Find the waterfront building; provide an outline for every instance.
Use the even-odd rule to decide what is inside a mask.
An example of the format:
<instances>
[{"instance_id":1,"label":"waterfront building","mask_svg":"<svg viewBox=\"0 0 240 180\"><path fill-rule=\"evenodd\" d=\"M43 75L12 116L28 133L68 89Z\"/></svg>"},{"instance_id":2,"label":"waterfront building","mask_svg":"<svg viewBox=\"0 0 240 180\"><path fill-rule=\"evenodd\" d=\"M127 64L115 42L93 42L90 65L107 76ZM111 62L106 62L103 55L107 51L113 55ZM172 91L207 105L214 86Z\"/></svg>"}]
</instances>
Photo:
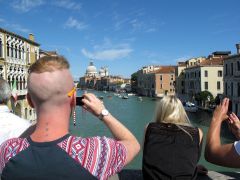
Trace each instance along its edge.
<instances>
[{"instance_id":1,"label":"waterfront building","mask_svg":"<svg viewBox=\"0 0 240 180\"><path fill-rule=\"evenodd\" d=\"M217 51L208 56L206 59L202 58L194 63L190 64L190 66L187 65L185 69L185 92L188 98L186 99L194 100L196 95L197 94L203 91L210 91L215 98L218 94L223 94L223 63L224 59L228 57L231 52L229 51Z\"/></svg>"},{"instance_id":2,"label":"waterfront building","mask_svg":"<svg viewBox=\"0 0 240 180\"><path fill-rule=\"evenodd\" d=\"M27 79L29 66L36 61L39 57L39 46L41 45L34 41L34 35L30 33L28 39L19 35L4 29L0 28L0 74L1 78L7 80L10 85L12 89L15 88L18 96L18 101L17 99L16 105L10 105L16 114L24 118L31 120L35 120L35 115L34 111L28 104L25 97L27 93Z\"/></svg>"},{"instance_id":3,"label":"waterfront building","mask_svg":"<svg viewBox=\"0 0 240 180\"><path fill-rule=\"evenodd\" d=\"M99 90L111 90L115 91L117 89L117 85L119 85L125 83L130 83L130 79L125 79L120 76L115 76L109 75L109 71L108 67L101 67L99 71L100 72L97 72L97 68L94 66L93 61L90 61L90 63L86 70L85 76L81 77L80 76L80 80L79 84L81 88L89 88Z\"/></svg>"},{"instance_id":4,"label":"waterfront building","mask_svg":"<svg viewBox=\"0 0 240 180\"><path fill-rule=\"evenodd\" d=\"M185 74L186 62L178 62L176 70L176 75L175 73L176 79L175 88L177 96L179 97L183 97L185 93Z\"/></svg>"},{"instance_id":5,"label":"waterfront building","mask_svg":"<svg viewBox=\"0 0 240 180\"><path fill-rule=\"evenodd\" d=\"M225 59L224 64L224 73L223 71L224 77L224 95L230 98L231 102L231 111L232 111L237 114L238 117L240 117L240 44L236 44L237 52L237 54L230 56L229 57Z\"/></svg>"},{"instance_id":6,"label":"waterfront building","mask_svg":"<svg viewBox=\"0 0 240 180\"><path fill-rule=\"evenodd\" d=\"M138 82L137 93L140 95L148 96L152 97L156 96L161 97L164 95L174 95L175 93L175 72L176 66L149 66L148 68L144 67L140 70L137 73L137 84Z\"/></svg>"}]
</instances>

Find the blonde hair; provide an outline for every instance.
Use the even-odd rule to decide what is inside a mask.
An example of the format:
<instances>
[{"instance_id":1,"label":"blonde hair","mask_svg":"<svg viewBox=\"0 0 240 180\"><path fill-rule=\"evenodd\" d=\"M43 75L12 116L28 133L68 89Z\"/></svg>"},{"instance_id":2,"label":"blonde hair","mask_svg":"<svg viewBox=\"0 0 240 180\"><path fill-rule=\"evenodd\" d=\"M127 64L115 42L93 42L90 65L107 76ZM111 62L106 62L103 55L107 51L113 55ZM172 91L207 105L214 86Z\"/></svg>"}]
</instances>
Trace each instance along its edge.
<instances>
[{"instance_id":1,"label":"blonde hair","mask_svg":"<svg viewBox=\"0 0 240 180\"><path fill-rule=\"evenodd\" d=\"M55 56L45 56L36 61L34 64L33 63L29 69L29 73L35 73L52 72L57 70L68 69L70 68L68 61L62 56L58 56L59 55Z\"/></svg>"},{"instance_id":2,"label":"blonde hair","mask_svg":"<svg viewBox=\"0 0 240 180\"><path fill-rule=\"evenodd\" d=\"M180 100L175 96L164 96L160 101L157 106L156 111L156 116L155 118L157 123L170 123L178 125L192 126L187 115L183 106Z\"/></svg>"}]
</instances>

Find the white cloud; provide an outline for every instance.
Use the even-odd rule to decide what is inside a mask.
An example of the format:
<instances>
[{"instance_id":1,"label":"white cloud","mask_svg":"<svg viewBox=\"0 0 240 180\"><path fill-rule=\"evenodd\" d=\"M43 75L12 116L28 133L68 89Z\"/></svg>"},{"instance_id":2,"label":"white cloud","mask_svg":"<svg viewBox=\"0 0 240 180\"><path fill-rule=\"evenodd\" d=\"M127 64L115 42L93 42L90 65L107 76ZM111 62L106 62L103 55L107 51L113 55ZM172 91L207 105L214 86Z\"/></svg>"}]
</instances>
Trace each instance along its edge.
<instances>
[{"instance_id":1,"label":"white cloud","mask_svg":"<svg viewBox=\"0 0 240 180\"><path fill-rule=\"evenodd\" d=\"M175 59L175 62L180 62L185 61L191 58L193 56L185 55L187 56L183 56Z\"/></svg>"},{"instance_id":2,"label":"white cloud","mask_svg":"<svg viewBox=\"0 0 240 180\"><path fill-rule=\"evenodd\" d=\"M12 7L18 11L23 12L27 12L33 8L34 8L43 4L44 4L44 1L42 0L15 0L14 2L13 0Z\"/></svg>"},{"instance_id":3,"label":"white cloud","mask_svg":"<svg viewBox=\"0 0 240 180\"><path fill-rule=\"evenodd\" d=\"M53 5L63 8L71 10L80 10L81 8L81 4L79 3L73 2L75 1L67 0L56 0L58 1L54 1L53 4Z\"/></svg>"},{"instance_id":4,"label":"white cloud","mask_svg":"<svg viewBox=\"0 0 240 180\"><path fill-rule=\"evenodd\" d=\"M85 49L83 49L81 50L82 54L88 58L92 59L101 60L113 60L126 57L130 54L133 50L129 48L125 48L120 49L108 49L100 51L90 52Z\"/></svg>"},{"instance_id":5,"label":"white cloud","mask_svg":"<svg viewBox=\"0 0 240 180\"><path fill-rule=\"evenodd\" d=\"M79 30L82 30L87 28L88 26L88 25L75 19L71 17L69 17L64 26L68 28L75 28Z\"/></svg>"}]
</instances>

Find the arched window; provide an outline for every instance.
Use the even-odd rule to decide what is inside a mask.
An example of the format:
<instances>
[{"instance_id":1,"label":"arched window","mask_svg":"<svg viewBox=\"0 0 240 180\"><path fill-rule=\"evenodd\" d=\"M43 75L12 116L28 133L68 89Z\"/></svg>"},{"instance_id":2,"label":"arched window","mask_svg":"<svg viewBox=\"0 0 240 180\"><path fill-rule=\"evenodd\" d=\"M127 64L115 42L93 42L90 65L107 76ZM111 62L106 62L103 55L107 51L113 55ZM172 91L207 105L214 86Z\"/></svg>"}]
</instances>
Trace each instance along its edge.
<instances>
[{"instance_id":1,"label":"arched window","mask_svg":"<svg viewBox=\"0 0 240 180\"><path fill-rule=\"evenodd\" d=\"M17 51L18 53L17 45L15 45L15 58L17 58Z\"/></svg>"},{"instance_id":2,"label":"arched window","mask_svg":"<svg viewBox=\"0 0 240 180\"><path fill-rule=\"evenodd\" d=\"M2 39L0 39L0 57L4 57L2 55Z\"/></svg>"},{"instance_id":3,"label":"arched window","mask_svg":"<svg viewBox=\"0 0 240 180\"><path fill-rule=\"evenodd\" d=\"M19 55L19 59L21 59L21 47L19 47L18 51Z\"/></svg>"},{"instance_id":4,"label":"arched window","mask_svg":"<svg viewBox=\"0 0 240 180\"><path fill-rule=\"evenodd\" d=\"M13 51L14 49L12 45L11 48L11 57L15 56L14 55Z\"/></svg>"},{"instance_id":5,"label":"arched window","mask_svg":"<svg viewBox=\"0 0 240 180\"><path fill-rule=\"evenodd\" d=\"M9 56L10 52L9 54L10 51L10 47L8 42L7 44L7 56Z\"/></svg>"}]
</instances>

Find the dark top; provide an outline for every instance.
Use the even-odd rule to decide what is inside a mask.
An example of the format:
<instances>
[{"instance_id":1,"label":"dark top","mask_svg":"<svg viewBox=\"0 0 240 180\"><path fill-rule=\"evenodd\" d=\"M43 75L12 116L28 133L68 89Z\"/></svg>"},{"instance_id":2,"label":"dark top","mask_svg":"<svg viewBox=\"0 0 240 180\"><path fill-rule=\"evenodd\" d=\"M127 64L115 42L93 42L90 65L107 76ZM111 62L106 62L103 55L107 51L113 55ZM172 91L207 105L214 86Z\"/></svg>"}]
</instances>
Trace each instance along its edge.
<instances>
[{"instance_id":1,"label":"dark top","mask_svg":"<svg viewBox=\"0 0 240 180\"><path fill-rule=\"evenodd\" d=\"M173 124L159 123L150 123L147 128L145 136L144 148L143 153L143 162L142 167L143 175L144 179L149 180L171 179L178 180L185 180L196 179L197 171L196 166L201 154L201 144L199 147L199 132L198 128L183 126ZM185 132L181 128L188 132L191 136L191 137Z\"/></svg>"},{"instance_id":2,"label":"dark top","mask_svg":"<svg viewBox=\"0 0 240 180\"><path fill-rule=\"evenodd\" d=\"M76 161L72 158L63 150L57 145L65 139L69 137L69 135L67 135L55 141L39 143L31 141L31 138L27 138L28 144L26 144L26 149L21 151L17 151L19 155L12 157L6 165L2 173L1 179L4 180L20 180L18 179L25 180L62 180L69 179L67 180L86 179L91 180L96 178L91 174ZM14 146L15 149L21 146Z\"/></svg>"}]
</instances>

